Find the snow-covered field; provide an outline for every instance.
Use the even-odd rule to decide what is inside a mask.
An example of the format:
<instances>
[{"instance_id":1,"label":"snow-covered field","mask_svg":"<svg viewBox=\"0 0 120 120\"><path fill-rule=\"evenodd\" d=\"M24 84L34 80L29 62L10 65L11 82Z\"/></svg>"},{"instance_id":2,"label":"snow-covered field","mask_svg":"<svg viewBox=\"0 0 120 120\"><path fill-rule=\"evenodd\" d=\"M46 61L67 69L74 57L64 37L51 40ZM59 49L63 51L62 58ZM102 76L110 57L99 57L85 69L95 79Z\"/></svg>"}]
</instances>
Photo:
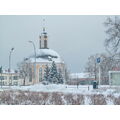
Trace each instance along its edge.
<instances>
[{"instance_id":1,"label":"snow-covered field","mask_svg":"<svg viewBox=\"0 0 120 120\"><path fill-rule=\"evenodd\" d=\"M102 94L106 95L113 94L116 96L119 96L120 94L120 86L110 86L112 87L105 85L101 86L97 89L93 89L93 88L92 84L91 86L85 85L79 85L78 87L74 85L59 85L53 84L47 85L39 84L35 84L37 85L25 86L2 86L4 87L0 88L0 91L7 90L17 90L28 91L43 92L57 92L70 93L77 94L75 93L80 94Z\"/></svg>"},{"instance_id":2,"label":"snow-covered field","mask_svg":"<svg viewBox=\"0 0 120 120\"><path fill-rule=\"evenodd\" d=\"M69 104L67 105L74 104L82 104L86 105L97 104L103 105L104 104L111 105L116 104L120 104L120 86L100 86L99 89L93 89L93 87L91 86L86 86L82 85L77 87L78 86L66 85L58 85L52 84L48 85L38 84L37 85L27 86L10 86L10 89L8 86L4 86L4 87L0 89L0 99L1 103L0 104ZM11 99L12 103L6 102L4 102L5 99L7 101L8 98ZM21 99L25 100L21 102ZM17 101L17 102L14 101L18 100ZM43 100L42 101L42 102L39 101ZM6 97L7 95L7 99ZM20 99L20 103L19 101ZM5 97L2 97L3 96Z\"/></svg>"}]
</instances>

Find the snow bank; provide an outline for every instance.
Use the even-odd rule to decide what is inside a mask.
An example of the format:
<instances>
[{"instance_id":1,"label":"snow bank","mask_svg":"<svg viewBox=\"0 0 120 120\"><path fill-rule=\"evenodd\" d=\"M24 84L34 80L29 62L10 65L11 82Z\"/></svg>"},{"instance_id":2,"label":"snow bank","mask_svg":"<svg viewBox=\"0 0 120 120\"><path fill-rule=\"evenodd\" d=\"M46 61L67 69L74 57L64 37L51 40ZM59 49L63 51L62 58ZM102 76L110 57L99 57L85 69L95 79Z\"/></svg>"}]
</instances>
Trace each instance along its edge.
<instances>
[{"instance_id":1,"label":"snow bank","mask_svg":"<svg viewBox=\"0 0 120 120\"><path fill-rule=\"evenodd\" d=\"M88 95L91 94L104 94L106 96L112 94L113 94L117 97L119 97L120 95L120 87L118 86L108 87L110 86L100 86L99 89L93 89L93 87L91 84L90 86L86 85L79 85L78 87L75 85L67 85L57 84L59 85L53 84L46 85L40 84L35 84L37 85L25 86L11 86L9 89L9 86L4 86L3 89L6 90L10 89L11 90L20 90L24 91L26 90L40 92L57 92L70 93L77 94L75 93L80 94ZM89 86L89 90L88 88Z\"/></svg>"}]
</instances>

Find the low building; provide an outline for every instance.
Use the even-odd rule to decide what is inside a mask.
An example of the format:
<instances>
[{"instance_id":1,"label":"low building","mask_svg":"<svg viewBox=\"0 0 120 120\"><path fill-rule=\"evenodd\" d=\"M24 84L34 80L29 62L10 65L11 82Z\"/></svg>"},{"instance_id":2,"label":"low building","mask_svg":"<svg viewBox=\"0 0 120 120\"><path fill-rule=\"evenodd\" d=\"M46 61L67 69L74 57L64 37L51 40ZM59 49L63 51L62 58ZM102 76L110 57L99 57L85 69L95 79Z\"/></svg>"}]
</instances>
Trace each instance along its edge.
<instances>
[{"instance_id":1,"label":"low building","mask_svg":"<svg viewBox=\"0 0 120 120\"><path fill-rule=\"evenodd\" d=\"M90 76L90 74L88 73L71 73L70 76L70 82L69 80L68 84L73 85L79 85L77 84L82 85L87 85L92 84L95 79L94 76Z\"/></svg>"},{"instance_id":2,"label":"low building","mask_svg":"<svg viewBox=\"0 0 120 120\"><path fill-rule=\"evenodd\" d=\"M120 85L120 71L109 71L109 85Z\"/></svg>"},{"instance_id":3,"label":"low building","mask_svg":"<svg viewBox=\"0 0 120 120\"><path fill-rule=\"evenodd\" d=\"M19 86L23 84L22 82L24 81L19 77L19 73L12 70L10 71L12 72L8 72L8 70L3 70L3 71L0 75L0 86L10 86L8 85L15 86Z\"/></svg>"}]
</instances>

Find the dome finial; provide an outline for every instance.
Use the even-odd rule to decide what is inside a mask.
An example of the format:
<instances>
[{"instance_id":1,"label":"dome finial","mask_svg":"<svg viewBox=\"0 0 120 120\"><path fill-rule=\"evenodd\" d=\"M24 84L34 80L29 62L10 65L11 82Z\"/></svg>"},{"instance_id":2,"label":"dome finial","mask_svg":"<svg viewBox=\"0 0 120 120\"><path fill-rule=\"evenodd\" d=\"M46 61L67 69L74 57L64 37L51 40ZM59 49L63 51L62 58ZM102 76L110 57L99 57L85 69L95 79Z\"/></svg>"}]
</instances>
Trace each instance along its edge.
<instances>
[{"instance_id":1,"label":"dome finial","mask_svg":"<svg viewBox=\"0 0 120 120\"><path fill-rule=\"evenodd\" d=\"M43 32L45 32L45 27L43 27Z\"/></svg>"},{"instance_id":2,"label":"dome finial","mask_svg":"<svg viewBox=\"0 0 120 120\"><path fill-rule=\"evenodd\" d=\"M45 19L43 19L43 32L45 32Z\"/></svg>"}]
</instances>

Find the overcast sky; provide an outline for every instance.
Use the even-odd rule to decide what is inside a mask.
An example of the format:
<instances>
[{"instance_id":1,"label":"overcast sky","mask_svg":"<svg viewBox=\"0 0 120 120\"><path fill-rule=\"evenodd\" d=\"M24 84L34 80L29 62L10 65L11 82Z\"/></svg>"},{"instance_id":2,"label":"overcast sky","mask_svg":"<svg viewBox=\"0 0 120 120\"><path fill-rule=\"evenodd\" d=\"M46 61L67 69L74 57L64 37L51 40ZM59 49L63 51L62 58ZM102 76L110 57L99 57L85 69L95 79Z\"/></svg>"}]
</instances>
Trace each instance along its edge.
<instances>
[{"instance_id":1,"label":"overcast sky","mask_svg":"<svg viewBox=\"0 0 120 120\"><path fill-rule=\"evenodd\" d=\"M105 28L103 24L103 23L106 19L107 16L81 16L83 15L77 16L65 16L67 15L61 16L50 16L52 15L46 16L28 16L24 15L26 16L0 16L0 67L2 64L3 68L8 68L9 54L11 48L14 47L15 49L13 53L12 54L12 69L16 69L17 67L17 63L22 62L23 58L28 56L33 53L33 46L27 41L31 40L35 42L36 48L39 48L39 36L42 30L43 24L43 20L45 17L45 23L46 29L48 33L48 47L58 52L60 55L65 61L68 67L71 72L81 72L83 71L89 56L98 53L105 52L104 45L104 41L106 37L105 32Z\"/></svg>"}]
</instances>

